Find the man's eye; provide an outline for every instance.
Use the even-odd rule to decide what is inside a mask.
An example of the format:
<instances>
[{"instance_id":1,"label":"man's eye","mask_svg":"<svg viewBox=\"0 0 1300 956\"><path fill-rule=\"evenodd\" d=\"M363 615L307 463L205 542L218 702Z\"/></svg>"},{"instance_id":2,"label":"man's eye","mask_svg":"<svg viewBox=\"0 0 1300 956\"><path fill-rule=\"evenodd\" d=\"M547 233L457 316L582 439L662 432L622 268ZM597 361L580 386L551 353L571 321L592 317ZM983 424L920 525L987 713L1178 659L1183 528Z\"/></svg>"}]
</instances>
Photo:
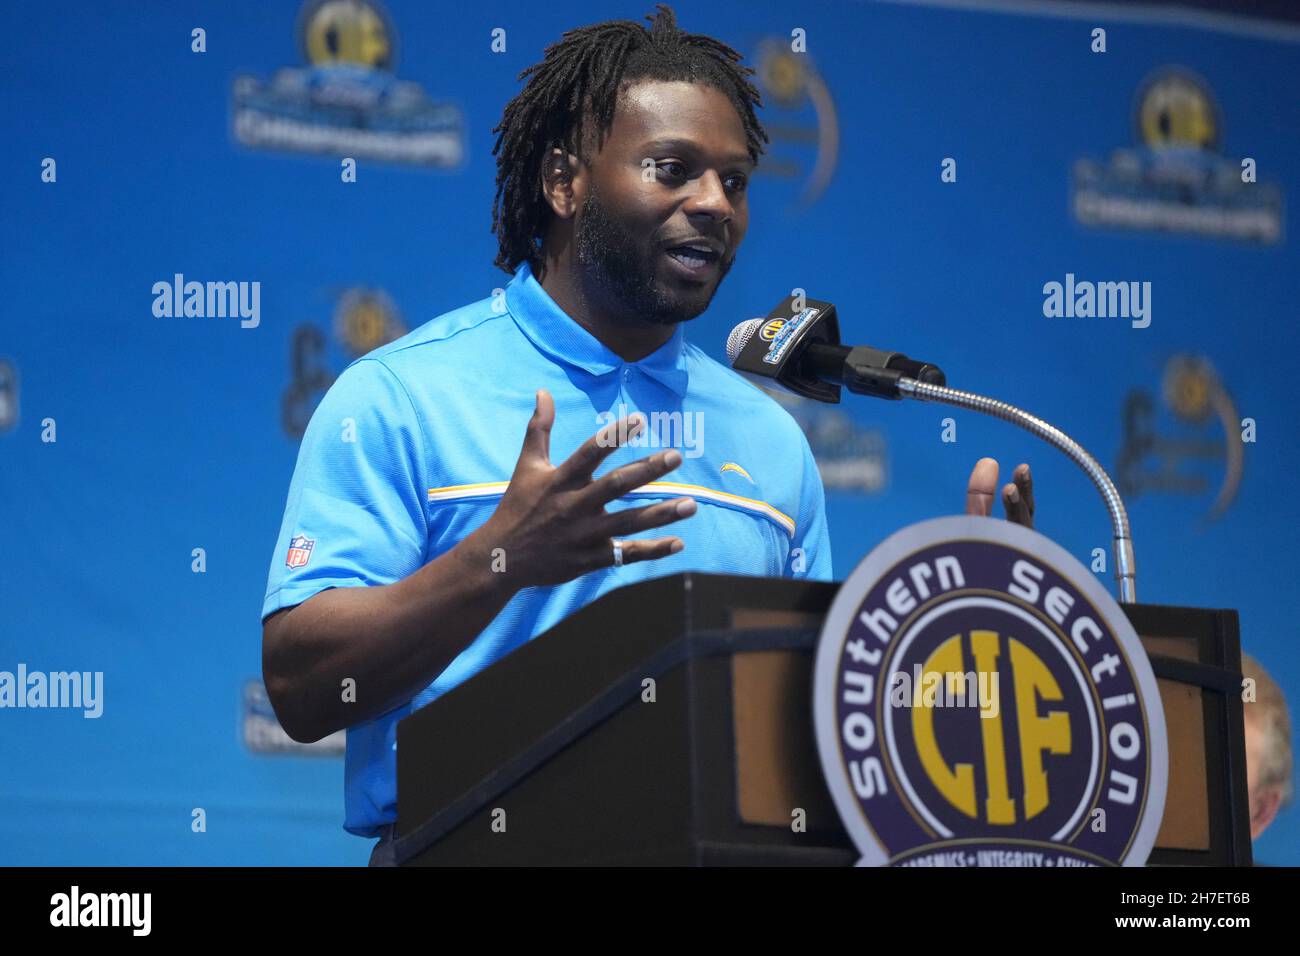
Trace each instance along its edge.
<instances>
[{"instance_id":1,"label":"man's eye","mask_svg":"<svg viewBox=\"0 0 1300 956\"><path fill-rule=\"evenodd\" d=\"M659 164L658 168L674 179L686 178L687 170L685 164L679 161L669 161ZM728 188L736 192L742 192L746 190L748 183L748 178L741 173L727 178Z\"/></svg>"}]
</instances>

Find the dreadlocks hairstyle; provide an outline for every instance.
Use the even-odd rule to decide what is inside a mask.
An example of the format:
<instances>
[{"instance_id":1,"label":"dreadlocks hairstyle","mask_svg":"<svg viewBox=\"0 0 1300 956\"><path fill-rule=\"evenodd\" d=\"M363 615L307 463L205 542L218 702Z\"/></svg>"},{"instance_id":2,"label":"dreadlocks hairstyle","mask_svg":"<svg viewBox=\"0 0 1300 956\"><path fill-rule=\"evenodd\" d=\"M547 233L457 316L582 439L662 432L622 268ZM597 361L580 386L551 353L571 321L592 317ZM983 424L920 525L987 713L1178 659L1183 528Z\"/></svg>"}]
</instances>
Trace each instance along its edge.
<instances>
[{"instance_id":1,"label":"dreadlocks hairstyle","mask_svg":"<svg viewBox=\"0 0 1300 956\"><path fill-rule=\"evenodd\" d=\"M612 20L566 32L559 42L546 47L543 61L523 71L516 79L530 78L525 88L505 107L501 123L491 131L500 135L493 149L498 168L492 230L498 237L499 251L494 264L511 274L526 259L536 274L541 261L540 246L550 209L541 192L541 170L552 146L560 146L589 163L583 133L593 118L599 150L613 122L618 95L625 86L642 79L701 83L715 88L729 98L743 121L750 157L756 164L769 138L756 117L754 106L762 106L759 90L747 79L756 71L739 63L742 54L712 37L679 31L672 8L660 2L648 30L631 20Z\"/></svg>"}]
</instances>

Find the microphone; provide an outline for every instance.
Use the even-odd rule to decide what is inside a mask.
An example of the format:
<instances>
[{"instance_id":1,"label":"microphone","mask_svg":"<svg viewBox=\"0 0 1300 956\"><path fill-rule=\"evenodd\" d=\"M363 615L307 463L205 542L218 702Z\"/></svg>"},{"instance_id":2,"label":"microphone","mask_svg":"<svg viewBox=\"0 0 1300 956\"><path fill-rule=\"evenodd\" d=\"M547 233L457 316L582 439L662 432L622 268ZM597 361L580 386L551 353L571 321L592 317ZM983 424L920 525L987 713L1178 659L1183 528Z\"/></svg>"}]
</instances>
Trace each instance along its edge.
<instances>
[{"instance_id":1,"label":"microphone","mask_svg":"<svg viewBox=\"0 0 1300 956\"><path fill-rule=\"evenodd\" d=\"M911 359L902 353L882 350L869 346L847 346L840 344L837 313L832 303L791 295L765 318L752 319L737 325L727 339L727 357L733 368L755 384L781 389L803 397L831 404L840 403L842 385L852 392L894 400L902 399L898 383L905 378L940 386L946 385L946 375L935 365Z\"/></svg>"},{"instance_id":2,"label":"microphone","mask_svg":"<svg viewBox=\"0 0 1300 956\"><path fill-rule=\"evenodd\" d=\"M805 397L832 404L840 402L841 386L850 391L890 399L911 398L920 401L937 402L985 414L1016 424L1064 452L1088 474L1104 501L1111 518L1115 572L1122 604L1136 602L1135 557L1127 512L1116 485L1095 458L1062 430L1014 405L971 392L947 387L944 373L936 366L868 346L841 346L834 304L790 295L767 317L739 323L731 332L727 344L728 359L735 370L759 386L774 387Z\"/></svg>"}]
</instances>

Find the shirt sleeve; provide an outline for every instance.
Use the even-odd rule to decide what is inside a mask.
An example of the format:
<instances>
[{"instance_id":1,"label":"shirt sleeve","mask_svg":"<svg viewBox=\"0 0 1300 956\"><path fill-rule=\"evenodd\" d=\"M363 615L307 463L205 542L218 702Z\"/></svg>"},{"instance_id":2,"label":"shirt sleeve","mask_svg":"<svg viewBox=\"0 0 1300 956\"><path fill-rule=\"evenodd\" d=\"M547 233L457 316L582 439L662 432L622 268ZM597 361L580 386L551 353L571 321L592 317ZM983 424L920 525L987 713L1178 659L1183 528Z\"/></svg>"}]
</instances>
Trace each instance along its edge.
<instances>
[{"instance_id":1,"label":"shirt sleeve","mask_svg":"<svg viewBox=\"0 0 1300 956\"><path fill-rule=\"evenodd\" d=\"M428 532L421 432L417 413L402 383L381 360L362 358L346 368L325 394L311 419L302 440L269 573L261 617L302 602L328 588L393 584L424 565Z\"/></svg>"},{"instance_id":2,"label":"shirt sleeve","mask_svg":"<svg viewBox=\"0 0 1300 956\"><path fill-rule=\"evenodd\" d=\"M825 505L825 492L819 469L803 430L797 429L803 452L803 475L801 484L799 509L786 572L789 577L833 581L832 556Z\"/></svg>"}]
</instances>

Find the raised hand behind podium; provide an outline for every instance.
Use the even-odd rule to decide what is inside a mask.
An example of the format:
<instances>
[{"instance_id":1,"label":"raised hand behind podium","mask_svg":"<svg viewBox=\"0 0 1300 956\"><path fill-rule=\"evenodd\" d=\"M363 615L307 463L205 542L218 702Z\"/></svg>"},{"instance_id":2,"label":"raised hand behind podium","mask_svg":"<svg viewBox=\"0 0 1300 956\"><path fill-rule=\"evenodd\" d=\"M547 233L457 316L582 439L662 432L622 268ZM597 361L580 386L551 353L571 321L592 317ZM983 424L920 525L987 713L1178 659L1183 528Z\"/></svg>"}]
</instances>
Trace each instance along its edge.
<instances>
[{"instance_id":1,"label":"raised hand behind podium","mask_svg":"<svg viewBox=\"0 0 1300 956\"><path fill-rule=\"evenodd\" d=\"M1031 473L1028 463L1020 463L1013 472L1013 481L1003 486L1001 496L1006 519L1032 528L1035 508ZM999 475L999 465L996 459L986 457L978 460L972 471L968 483L966 501L966 514L991 516L993 499L996 492Z\"/></svg>"}]
</instances>

